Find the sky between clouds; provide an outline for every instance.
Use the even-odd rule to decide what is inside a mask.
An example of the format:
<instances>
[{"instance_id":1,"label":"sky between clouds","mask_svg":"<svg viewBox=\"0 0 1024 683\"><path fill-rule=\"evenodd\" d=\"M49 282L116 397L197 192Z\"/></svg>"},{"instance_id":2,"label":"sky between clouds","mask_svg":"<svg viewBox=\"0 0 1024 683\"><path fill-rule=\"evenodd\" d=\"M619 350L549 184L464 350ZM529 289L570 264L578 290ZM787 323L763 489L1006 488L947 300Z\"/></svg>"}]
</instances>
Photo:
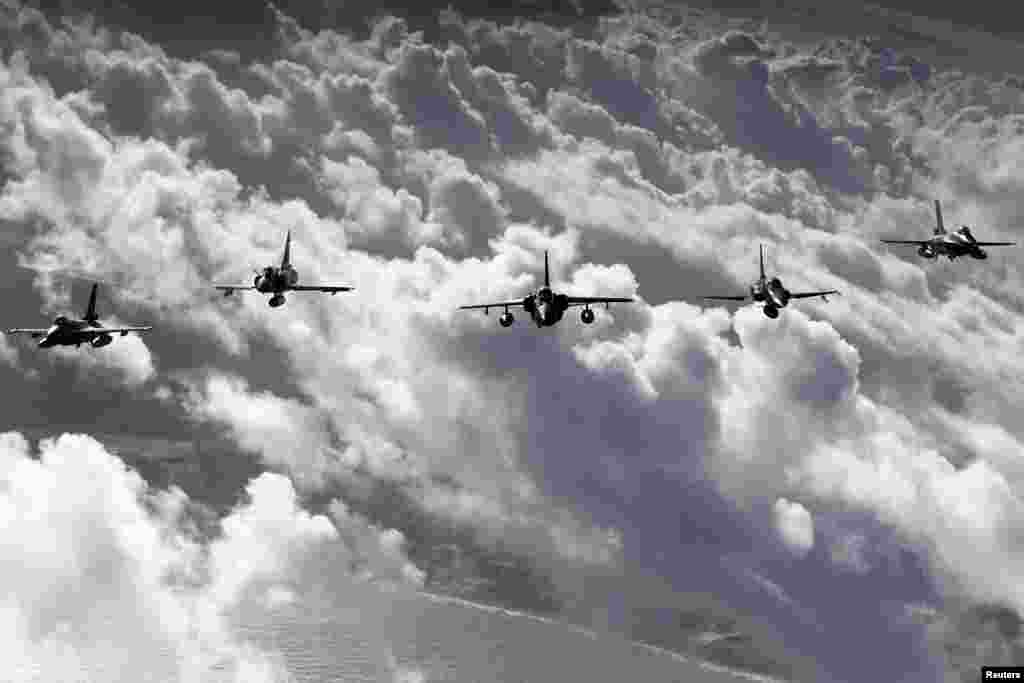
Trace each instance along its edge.
<instances>
[{"instance_id":1,"label":"sky between clouds","mask_svg":"<svg viewBox=\"0 0 1024 683\"><path fill-rule=\"evenodd\" d=\"M305 26L272 6L262 38L238 49L184 53L183 43L35 10L7 3L0 12L0 213L10 326L30 326L83 305L90 275L104 280L99 310L105 320L157 325L154 333L85 352L40 353L15 339L0 340L5 419L3 508L9 519L3 635L28 667L109 664L103 628L143 631L150 647L203 648L235 661L238 680L275 679L277 658L235 638L221 617L247 600L300 599L324 566L333 568L323 590L341 595L361 580L451 590L430 580L447 567L440 551L455 546L507 605L553 610L568 619L800 681L973 681L981 664L1021 662L1022 478L1022 260L1012 248L981 262L925 262L877 243L882 235L928 235L932 197L942 199L947 225L968 223L982 240L1020 239L1024 98L1018 80L953 70L904 35L861 40L792 30L793 17L743 22L683 8L584 19L499 23L446 12L425 36L412 30L423 19L382 18L366 32L339 12L330 27ZM543 250L550 250L555 283L569 293L639 297L582 325L573 314L554 329L498 328L495 318L455 311L459 304L521 296L541 277ZM355 285L353 295L295 295L274 311L258 296L221 299L209 283L249 280L252 268L277 260L287 229L302 281ZM698 295L740 293L755 276L758 244L768 248L768 265L792 288L836 288L841 298L793 304L774 322L752 308L703 307ZM161 464L168 453L187 453L200 473L174 488ZM750 634L746 649L698 649L698 635L715 630ZM81 627L72 637L43 599L57 588L84 597L62 620ZM487 576L489 561L523 567L519 580ZM92 561L120 591L98 596ZM110 605L105 622L84 603ZM181 669L181 680L202 680L203 671Z\"/></svg>"}]
</instances>

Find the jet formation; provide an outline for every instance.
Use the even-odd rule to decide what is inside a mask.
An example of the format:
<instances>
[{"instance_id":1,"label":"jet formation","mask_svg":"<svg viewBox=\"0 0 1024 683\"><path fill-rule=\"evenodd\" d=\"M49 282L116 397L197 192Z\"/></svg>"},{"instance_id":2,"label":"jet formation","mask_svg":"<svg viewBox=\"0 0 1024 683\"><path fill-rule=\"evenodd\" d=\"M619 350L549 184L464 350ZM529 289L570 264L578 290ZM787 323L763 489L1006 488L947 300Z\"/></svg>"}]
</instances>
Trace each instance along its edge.
<instances>
[{"instance_id":1,"label":"jet formation","mask_svg":"<svg viewBox=\"0 0 1024 683\"><path fill-rule=\"evenodd\" d=\"M298 272L290 263L290 246L291 232L287 231L282 260L279 266L270 265L256 271L256 275L252 285L214 285L215 288L224 292L224 296L229 296L237 290L253 290L266 294L272 295L268 302L269 307L281 307L286 301L284 293L294 291L311 291L329 293L334 295L340 292L352 291L354 287L348 286L326 285L300 285Z\"/></svg>"},{"instance_id":2,"label":"jet formation","mask_svg":"<svg viewBox=\"0 0 1024 683\"><path fill-rule=\"evenodd\" d=\"M757 303L763 303L763 311L766 317L774 319L778 317L780 309L786 307L790 300L820 296L827 303L827 295L840 294L835 290L831 290L807 292L792 292L786 288L778 277L766 278L764 252L764 246L760 244L760 277L751 284L749 294L730 296L703 296L702 298L711 300L742 301L750 299Z\"/></svg>"},{"instance_id":3,"label":"jet formation","mask_svg":"<svg viewBox=\"0 0 1024 683\"><path fill-rule=\"evenodd\" d=\"M964 225L954 232L947 232L944 226L940 202L936 199L934 202L936 221L932 237L926 240L910 240L882 239L882 243L918 246L918 254L927 259L934 259L944 255L951 261L961 257L969 256L975 259L983 260L988 258L988 253L981 247L1002 246L1014 246L1016 242L985 242L977 241L968 226Z\"/></svg>"},{"instance_id":4,"label":"jet formation","mask_svg":"<svg viewBox=\"0 0 1024 683\"><path fill-rule=\"evenodd\" d=\"M592 306L634 302L632 298L592 296L575 296L555 291L551 284L548 252L544 251L544 285L522 298L490 303L459 306L460 310L483 310L486 315L492 307L504 309L498 320L502 327L510 327L515 320L510 308L521 307L539 328L554 327L571 307L582 307L580 318L584 324L592 324L596 317ZM100 323L96 310L98 284L93 284L85 315L79 319L59 314L49 328L17 328L5 330L8 335L25 334L39 340L38 347L71 346L80 347L83 343L98 349L110 344L115 336L151 331L153 326L106 327ZM300 285L298 273L290 261L291 230L286 235L281 263L258 269L252 285L238 284L217 284L212 286L228 296L238 290L252 290L271 295L268 305L274 309L285 304L285 292L310 291L334 294L351 291L355 288L347 285ZM931 238L924 240L882 239L885 244L916 245L921 256L932 260L944 255L951 260L967 256L983 260L989 256L983 247L998 246L1014 246L1015 242L977 241L966 224L951 234L945 230L940 202L934 200L936 224ZM761 306L765 316L775 319L791 300L820 296L826 303L828 295L839 295L837 290L793 292L786 288L779 277L766 275L764 245L760 245L760 271L758 279L750 285L748 293L736 295L704 295L702 299L725 301L750 301Z\"/></svg>"},{"instance_id":5,"label":"jet formation","mask_svg":"<svg viewBox=\"0 0 1024 683\"><path fill-rule=\"evenodd\" d=\"M114 335L125 336L132 332L144 332L152 330L152 326L139 326L107 327L100 324L96 309L98 284L93 284L85 315L80 319L75 319L62 315L57 316L49 328L17 328L6 330L7 335L22 334L30 335L34 339L39 339L38 348L50 348L56 346L71 346L80 347L84 342L95 348L107 346L113 341Z\"/></svg>"},{"instance_id":6,"label":"jet formation","mask_svg":"<svg viewBox=\"0 0 1024 683\"><path fill-rule=\"evenodd\" d=\"M505 308L504 312L499 317L499 323L504 327L512 326L515 319L509 308L519 306L532 318L538 328L553 326L559 322L570 307L582 305L581 320L584 324L594 323L595 315L590 306L603 303L608 308L610 304L618 302L625 303L632 302L633 298L601 297L578 297L556 292L551 288L548 256L548 252L544 251L544 284L534 293L528 295L522 299L486 304L479 304L460 306L460 310L483 309L486 315L490 308Z\"/></svg>"}]
</instances>

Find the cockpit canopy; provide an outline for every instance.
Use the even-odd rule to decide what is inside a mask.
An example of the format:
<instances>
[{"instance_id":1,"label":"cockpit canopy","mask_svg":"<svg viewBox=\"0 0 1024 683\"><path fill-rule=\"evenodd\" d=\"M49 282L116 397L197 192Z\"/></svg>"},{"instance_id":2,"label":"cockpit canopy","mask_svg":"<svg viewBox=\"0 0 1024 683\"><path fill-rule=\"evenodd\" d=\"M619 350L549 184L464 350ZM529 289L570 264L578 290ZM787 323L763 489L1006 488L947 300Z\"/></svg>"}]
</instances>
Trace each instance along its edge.
<instances>
[{"instance_id":1,"label":"cockpit canopy","mask_svg":"<svg viewBox=\"0 0 1024 683\"><path fill-rule=\"evenodd\" d=\"M54 325L66 325L68 322L68 318L63 315L59 315L54 320Z\"/></svg>"},{"instance_id":2,"label":"cockpit canopy","mask_svg":"<svg viewBox=\"0 0 1024 683\"><path fill-rule=\"evenodd\" d=\"M538 297L540 301L545 302L551 302L553 299L553 292L548 288L542 288L538 293Z\"/></svg>"},{"instance_id":3,"label":"cockpit canopy","mask_svg":"<svg viewBox=\"0 0 1024 683\"><path fill-rule=\"evenodd\" d=\"M972 237L971 229L967 226L965 225L960 228L961 233L965 235L965 236Z\"/></svg>"},{"instance_id":4,"label":"cockpit canopy","mask_svg":"<svg viewBox=\"0 0 1024 683\"><path fill-rule=\"evenodd\" d=\"M770 286L774 288L780 288L782 285L781 280L777 277L775 277L770 280Z\"/></svg>"}]
</instances>

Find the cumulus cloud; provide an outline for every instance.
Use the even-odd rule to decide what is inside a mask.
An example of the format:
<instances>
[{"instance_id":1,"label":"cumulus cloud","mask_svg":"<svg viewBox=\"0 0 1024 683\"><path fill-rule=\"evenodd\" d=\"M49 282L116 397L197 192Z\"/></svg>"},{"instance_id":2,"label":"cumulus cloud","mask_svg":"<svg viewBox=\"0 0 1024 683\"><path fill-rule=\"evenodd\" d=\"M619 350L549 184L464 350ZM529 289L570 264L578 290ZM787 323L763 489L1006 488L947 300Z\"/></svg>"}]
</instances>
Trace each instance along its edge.
<instances>
[{"instance_id":1,"label":"cumulus cloud","mask_svg":"<svg viewBox=\"0 0 1024 683\"><path fill-rule=\"evenodd\" d=\"M427 182L431 220L442 226L463 246L473 246L474 237L499 234L505 225L506 211L500 203L500 191L493 182L486 181L476 174L468 171L460 160L448 157L446 166L437 168Z\"/></svg>"},{"instance_id":2,"label":"cumulus cloud","mask_svg":"<svg viewBox=\"0 0 1024 683\"><path fill-rule=\"evenodd\" d=\"M332 189L332 199L352 224L352 232L356 235L364 234L371 238L392 236L415 247L435 241L441 236L439 226L423 222L423 208L421 200L403 189L393 192L381 186L379 172L359 157L350 157L346 163L336 163L325 158L323 172L325 181Z\"/></svg>"},{"instance_id":3,"label":"cumulus cloud","mask_svg":"<svg viewBox=\"0 0 1024 683\"><path fill-rule=\"evenodd\" d=\"M309 514L300 508L289 479L265 472L246 487L247 500L220 521L220 535L205 541L190 520L193 503L181 490L155 491L89 436L71 435L40 441L38 459L20 433L2 434L5 533L0 542L6 549L1 573L10 590L2 610L5 648L16 658L11 673L21 680L85 677L115 680L141 668L180 680L206 679L216 668L235 680L286 680L288 676L279 655L236 637L226 618L245 604L278 604L311 587L314 579L331 582L335 591L365 578L378 579L393 565L402 569L390 580L410 587L420 580L419 571L402 556L401 533L377 529L344 511L344 505L337 501L330 517ZM327 578L322 574L330 567L336 573L347 565L327 565L343 556L362 569Z\"/></svg>"},{"instance_id":4,"label":"cumulus cloud","mask_svg":"<svg viewBox=\"0 0 1024 683\"><path fill-rule=\"evenodd\" d=\"M194 582L203 563L198 545L178 523L188 501L180 491L148 492L145 483L88 436L66 436L41 443L40 459L32 459L28 442L15 432L3 435L5 539L4 582L10 589L4 606L5 646L20 659L20 677L63 678L86 676L115 679L133 671L161 666L175 679L206 675L220 660L237 680L275 680L280 665L266 653L235 638L219 614L234 606L234 596ZM250 566L259 567L261 557L247 553L244 564L233 567L235 577L214 574L214 582L248 583ZM291 530L289 518L279 520L286 530L283 540L304 541L301 528ZM245 512L228 526L243 529ZM256 498L251 509L261 509L266 501ZM271 540L269 553L281 553ZM230 548L229 539L216 547Z\"/></svg>"},{"instance_id":5,"label":"cumulus cloud","mask_svg":"<svg viewBox=\"0 0 1024 683\"><path fill-rule=\"evenodd\" d=\"M135 334L124 337L118 337L114 343L100 349L90 349L85 355L78 349L70 347L57 348L51 355L67 363L74 364L93 380L103 381L104 377L120 375L129 387L136 387L153 378L156 373L152 354L142 339Z\"/></svg>"},{"instance_id":6,"label":"cumulus cloud","mask_svg":"<svg viewBox=\"0 0 1024 683\"><path fill-rule=\"evenodd\" d=\"M421 586L424 580L424 572L409 561L405 553L406 537L396 529L379 529L361 515L352 512L341 500L334 502L330 508L331 516L342 533L344 539L351 549L352 555L358 559L357 576L375 580L384 580L407 586Z\"/></svg>"},{"instance_id":7,"label":"cumulus cloud","mask_svg":"<svg viewBox=\"0 0 1024 683\"><path fill-rule=\"evenodd\" d=\"M777 530L784 543L797 555L805 555L814 546L814 530L813 519L809 511L800 503L790 501L784 498L779 498L773 506L774 520Z\"/></svg>"},{"instance_id":8,"label":"cumulus cloud","mask_svg":"<svg viewBox=\"0 0 1024 683\"><path fill-rule=\"evenodd\" d=\"M303 483L316 484L323 475L330 470L329 463L332 453L326 447L330 440L328 426L314 409L297 401L279 397L267 392L250 392L244 379L217 374L208 376L203 381L189 385L190 392L186 404L191 414L197 419L214 420L230 426L236 439L241 447L259 453L267 464L285 466Z\"/></svg>"},{"instance_id":9,"label":"cumulus cloud","mask_svg":"<svg viewBox=\"0 0 1024 683\"><path fill-rule=\"evenodd\" d=\"M431 559L442 545L474 558L477 580L492 559L506 586L519 566L532 593L512 596L652 637L640 616L649 605L712 617L683 593L709 593L746 611L759 645L708 656L765 670L815 654L807 680L936 679L936 671L964 672L978 660L966 649L943 652L942 644L977 632L978 652L1011 659L1017 636L1007 624L1024 609L1012 569L1020 564L1020 388L1021 270L1012 251L979 263L926 263L877 245L881 236L927 234L932 196L943 199L948 223L969 222L984 239L1013 239L1019 220L1020 96L1013 82L942 69L878 40L788 39L785 28L732 30L711 15L628 12L588 27L558 28L533 20L504 25L445 12L437 28L450 45L435 45L398 17L376 21L367 39L307 28L275 9L280 52L250 62L225 52L185 61L137 35L48 19L36 10L4 6L0 74L1 217L47 311L71 303L57 273L72 270L116 280L111 307L120 318L156 322L160 335L124 338L97 352L49 354L85 369L83 385L117 374L136 397L162 372L174 373L158 392L168 417L159 430L216 429L277 473L258 477L222 522L223 538L205 545L187 537L167 506L188 506L181 493L155 494L86 442L55 442L53 453L80 446L118 490L166 503L155 513L128 504L72 499L179 545L154 540L145 581L119 570L154 609L153 635L176 643L175 600L155 577L166 565L207 572L189 599L219 608L250 599L279 608L299 599L328 560L341 560L356 576L429 589L446 561ZM454 311L459 304L519 297L539 283L542 251L550 249L555 282L572 293L638 297L584 327L571 315L555 330L497 329L492 318ZM302 280L354 283L353 297L290 296L287 307L271 311L257 294L237 302L212 297L210 282L250 280L251 268L276 261L288 228ZM697 307L699 294L740 293L755 276L760 243L769 245L769 265L791 288L836 287L844 296L827 304L802 300L771 321L754 308ZM55 626L44 633L28 603L15 605L6 628L21 660L99 661ZM209 641L255 667L278 666L208 617ZM344 498L316 517L301 510L294 485L302 495ZM12 441L21 472L73 466L53 455L34 465ZM872 603L926 604L928 625ZM72 528L76 520L50 516L38 539ZM878 657L854 658L845 646L856 633ZM786 643L773 651L756 623L772 624ZM47 361L18 354L29 375ZM753 650L780 654L773 663L750 659ZM106 538L109 553L135 553Z\"/></svg>"}]
</instances>

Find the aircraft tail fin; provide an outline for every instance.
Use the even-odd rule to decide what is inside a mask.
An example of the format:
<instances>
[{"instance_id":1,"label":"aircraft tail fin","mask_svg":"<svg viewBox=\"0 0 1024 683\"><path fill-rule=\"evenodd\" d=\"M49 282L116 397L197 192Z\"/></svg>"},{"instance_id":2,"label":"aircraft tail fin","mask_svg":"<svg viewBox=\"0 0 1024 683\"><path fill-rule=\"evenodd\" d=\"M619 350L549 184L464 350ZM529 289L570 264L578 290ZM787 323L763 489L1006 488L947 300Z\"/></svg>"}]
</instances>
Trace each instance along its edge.
<instances>
[{"instance_id":1,"label":"aircraft tail fin","mask_svg":"<svg viewBox=\"0 0 1024 683\"><path fill-rule=\"evenodd\" d=\"M544 255L544 286L550 288L549 264L548 259L548 252L549 251L545 250Z\"/></svg>"},{"instance_id":2,"label":"aircraft tail fin","mask_svg":"<svg viewBox=\"0 0 1024 683\"><path fill-rule=\"evenodd\" d=\"M763 244L759 245L760 251L760 278L763 282L766 276L765 271L764 248Z\"/></svg>"},{"instance_id":3,"label":"aircraft tail fin","mask_svg":"<svg viewBox=\"0 0 1024 683\"><path fill-rule=\"evenodd\" d=\"M98 283L94 283L91 292L85 314L83 318L85 320L91 322L98 320L98 316L96 310L96 306Z\"/></svg>"},{"instance_id":4,"label":"aircraft tail fin","mask_svg":"<svg viewBox=\"0 0 1024 683\"><path fill-rule=\"evenodd\" d=\"M286 238L281 266L282 269L287 269L290 265L290 242L291 234L290 230L288 230Z\"/></svg>"},{"instance_id":5,"label":"aircraft tail fin","mask_svg":"<svg viewBox=\"0 0 1024 683\"><path fill-rule=\"evenodd\" d=\"M939 235L947 233L944 225L940 202L939 200L935 200L934 202L936 218L936 225L934 229L934 234Z\"/></svg>"}]
</instances>

